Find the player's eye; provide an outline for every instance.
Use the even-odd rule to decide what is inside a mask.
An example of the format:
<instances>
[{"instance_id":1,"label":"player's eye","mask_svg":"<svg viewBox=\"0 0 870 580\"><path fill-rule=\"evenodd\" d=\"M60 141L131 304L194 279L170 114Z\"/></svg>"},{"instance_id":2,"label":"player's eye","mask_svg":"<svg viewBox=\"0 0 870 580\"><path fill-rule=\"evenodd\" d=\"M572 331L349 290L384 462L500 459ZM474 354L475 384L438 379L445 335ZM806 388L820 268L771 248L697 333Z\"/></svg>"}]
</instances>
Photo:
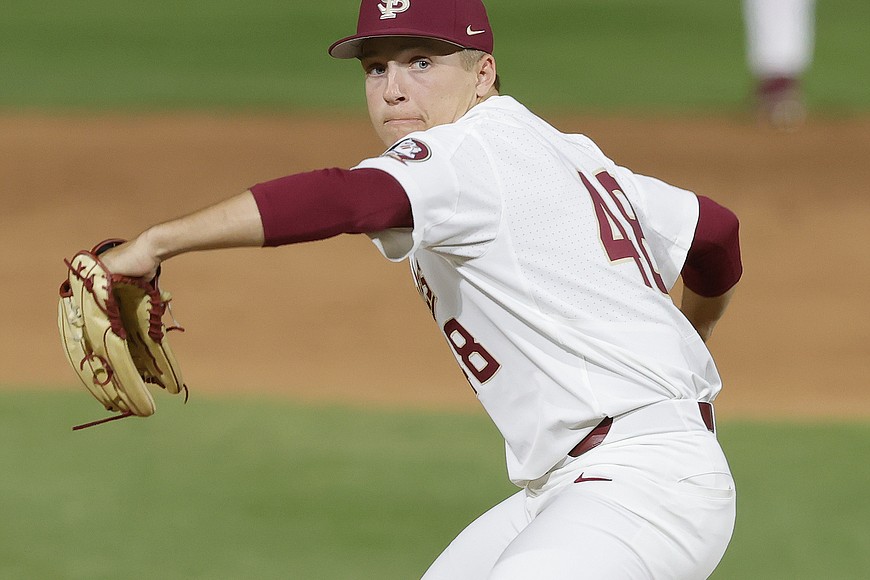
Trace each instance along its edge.
<instances>
[{"instance_id":1,"label":"player's eye","mask_svg":"<svg viewBox=\"0 0 870 580\"><path fill-rule=\"evenodd\" d=\"M417 58L412 63L412 67L413 67L419 70L425 70L431 67L432 62L427 59L423 58Z\"/></svg>"},{"instance_id":2,"label":"player's eye","mask_svg":"<svg viewBox=\"0 0 870 580\"><path fill-rule=\"evenodd\" d=\"M386 70L386 67L380 64L370 64L365 66L365 71L367 76L379 76L385 74Z\"/></svg>"}]
</instances>

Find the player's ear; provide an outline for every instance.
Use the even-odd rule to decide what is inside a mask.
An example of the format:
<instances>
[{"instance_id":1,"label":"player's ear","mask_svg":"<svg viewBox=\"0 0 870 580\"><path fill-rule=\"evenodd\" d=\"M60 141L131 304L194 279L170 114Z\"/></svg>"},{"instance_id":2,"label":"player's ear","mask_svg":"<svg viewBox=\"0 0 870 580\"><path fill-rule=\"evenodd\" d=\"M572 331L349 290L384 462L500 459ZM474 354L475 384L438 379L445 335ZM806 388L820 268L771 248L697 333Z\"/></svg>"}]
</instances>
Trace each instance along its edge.
<instances>
[{"instance_id":1,"label":"player's ear","mask_svg":"<svg viewBox=\"0 0 870 580\"><path fill-rule=\"evenodd\" d=\"M478 97L484 97L491 91L496 82L497 74L495 59L491 54L484 54L478 62L474 70L476 71L477 77L476 93Z\"/></svg>"}]
</instances>

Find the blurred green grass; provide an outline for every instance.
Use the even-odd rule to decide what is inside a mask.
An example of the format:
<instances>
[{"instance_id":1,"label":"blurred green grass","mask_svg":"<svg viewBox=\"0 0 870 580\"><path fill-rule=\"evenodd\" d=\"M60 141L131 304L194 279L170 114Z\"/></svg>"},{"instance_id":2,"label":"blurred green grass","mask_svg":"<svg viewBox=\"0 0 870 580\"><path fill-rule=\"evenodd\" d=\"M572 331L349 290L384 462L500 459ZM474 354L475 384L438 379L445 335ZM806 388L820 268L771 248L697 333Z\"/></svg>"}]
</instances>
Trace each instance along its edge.
<instances>
[{"instance_id":1,"label":"blurred green grass","mask_svg":"<svg viewBox=\"0 0 870 580\"><path fill-rule=\"evenodd\" d=\"M0 72L0 110L50 109L113 110L226 109L289 111L331 109L363 110L361 72L355 62L336 62L325 54L330 42L354 31L358 0L315 2L216 0L207 3L154 0L145 4L124 0L44 1L6 0L0 19ZM641 110L685 113L734 110L744 107L752 84L745 63L740 1L700 2L693 0L489 0L488 7L496 35L496 54L506 90L535 108L556 112ZM816 58L805 80L809 105L837 113L867 110L870 105L870 4L864 0L818 2Z\"/></svg>"},{"instance_id":2,"label":"blurred green grass","mask_svg":"<svg viewBox=\"0 0 870 580\"><path fill-rule=\"evenodd\" d=\"M468 521L515 490L506 480L500 438L484 415L307 405L258 398L194 399L184 408L177 399L160 396L157 415L146 420L132 419L73 434L70 424L100 416L100 408L84 393L0 389L0 578L261 578L380 579L415 578ZM725 422L719 432L739 485L738 530L715 579L856 579L869 577L870 503L865 500L870 471L864 459L870 452L870 424Z\"/></svg>"}]
</instances>

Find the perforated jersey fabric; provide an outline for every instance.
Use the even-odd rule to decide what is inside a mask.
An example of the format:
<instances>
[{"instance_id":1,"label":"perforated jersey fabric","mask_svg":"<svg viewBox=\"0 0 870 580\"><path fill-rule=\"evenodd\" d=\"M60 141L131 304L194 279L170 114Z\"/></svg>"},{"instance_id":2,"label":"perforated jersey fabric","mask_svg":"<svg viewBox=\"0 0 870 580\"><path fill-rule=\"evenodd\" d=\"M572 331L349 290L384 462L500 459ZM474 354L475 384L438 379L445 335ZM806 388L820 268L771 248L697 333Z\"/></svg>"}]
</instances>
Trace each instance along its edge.
<instances>
[{"instance_id":1,"label":"perforated jersey fabric","mask_svg":"<svg viewBox=\"0 0 870 580\"><path fill-rule=\"evenodd\" d=\"M548 472L597 422L655 402L672 399L712 401L722 386L718 373L703 342L666 293L676 281L692 241L698 218L698 199L693 193L635 173L610 161L588 137L559 132L509 96L489 97L454 123L411 134L380 157L365 160L357 167L376 168L389 173L403 186L411 202L415 227L369 234L386 258L396 261L408 258L418 287L476 394L505 438L509 476L520 486Z\"/></svg>"}]
</instances>

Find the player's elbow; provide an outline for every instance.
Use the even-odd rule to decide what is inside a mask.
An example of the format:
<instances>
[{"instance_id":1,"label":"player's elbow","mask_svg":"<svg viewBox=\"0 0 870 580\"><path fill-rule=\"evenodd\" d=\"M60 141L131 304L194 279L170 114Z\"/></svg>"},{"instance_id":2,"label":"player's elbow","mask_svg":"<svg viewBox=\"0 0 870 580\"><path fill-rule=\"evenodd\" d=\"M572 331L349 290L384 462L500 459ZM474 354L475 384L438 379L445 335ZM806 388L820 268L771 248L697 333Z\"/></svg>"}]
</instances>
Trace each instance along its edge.
<instances>
[{"instance_id":1,"label":"player's elbow","mask_svg":"<svg viewBox=\"0 0 870 580\"><path fill-rule=\"evenodd\" d=\"M740 279L743 273L739 237L739 220L732 211L703 196L699 196L699 219L694 238L681 273L685 286L701 296L712 297L723 295L734 287Z\"/></svg>"}]
</instances>

